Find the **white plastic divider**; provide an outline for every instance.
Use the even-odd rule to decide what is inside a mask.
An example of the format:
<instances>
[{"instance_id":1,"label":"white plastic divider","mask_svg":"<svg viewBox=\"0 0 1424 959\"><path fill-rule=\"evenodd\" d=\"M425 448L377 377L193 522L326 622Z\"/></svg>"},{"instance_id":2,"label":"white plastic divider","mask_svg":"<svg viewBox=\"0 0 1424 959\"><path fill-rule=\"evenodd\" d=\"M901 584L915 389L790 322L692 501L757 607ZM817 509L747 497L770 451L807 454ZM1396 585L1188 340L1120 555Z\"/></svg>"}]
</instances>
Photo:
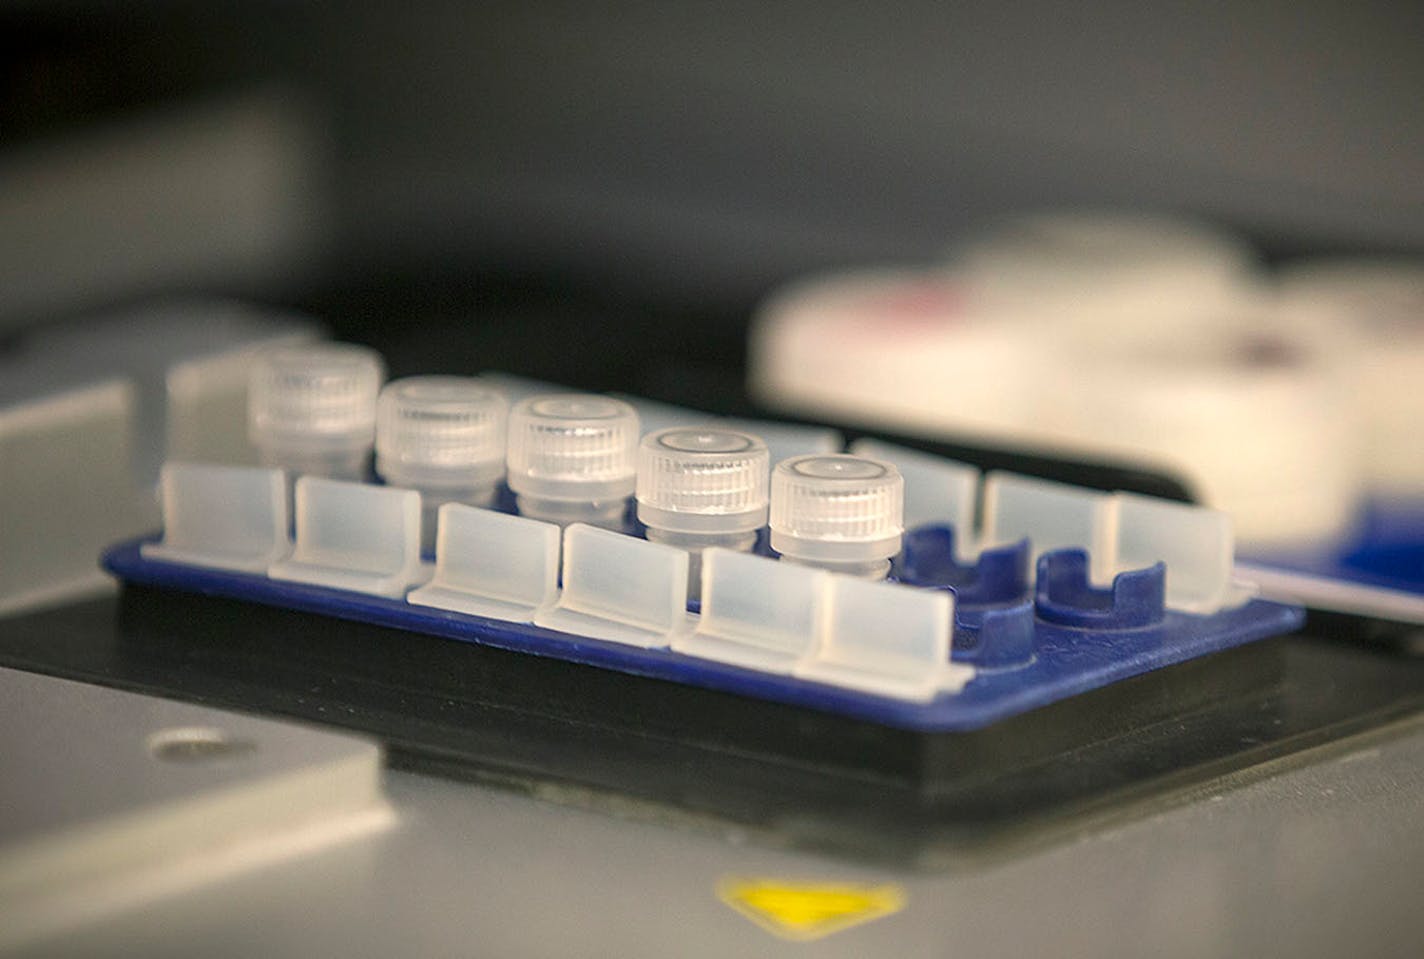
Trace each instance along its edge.
<instances>
[{"instance_id":1,"label":"white plastic divider","mask_svg":"<svg viewBox=\"0 0 1424 959\"><path fill-rule=\"evenodd\" d=\"M892 698L923 702L933 699L940 691L957 691L974 676L974 668L950 662L953 620L953 596L950 592L920 589L834 574L824 597L827 607L823 635L813 654L794 667L796 677Z\"/></svg>"},{"instance_id":2,"label":"white plastic divider","mask_svg":"<svg viewBox=\"0 0 1424 959\"><path fill-rule=\"evenodd\" d=\"M447 503L439 508L434 577L429 584L409 593L407 600L412 604L448 610L511 622L532 623L536 610L557 600L560 545L560 529L554 524L456 503Z\"/></svg>"},{"instance_id":3,"label":"white plastic divider","mask_svg":"<svg viewBox=\"0 0 1424 959\"><path fill-rule=\"evenodd\" d=\"M690 628L690 617L686 610L689 556L684 550L583 524L572 524L564 532L562 575L563 585L558 601L535 612L535 625L564 632L648 648L666 647L680 633Z\"/></svg>"},{"instance_id":4,"label":"white plastic divider","mask_svg":"<svg viewBox=\"0 0 1424 959\"><path fill-rule=\"evenodd\" d=\"M162 467L160 483L164 535L160 543L145 543L139 548L144 558L238 571L263 573L291 550L285 478L280 469L171 462Z\"/></svg>"},{"instance_id":5,"label":"white plastic divider","mask_svg":"<svg viewBox=\"0 0 1424 959\"><path fill-rule=\"evenodd\" d=\"M1209 614L1240 605L1254 594L1251 586L1233 581L1234 545L1231 519L1226 512L1124 492L1110 494L1008 473L990 473L984 483L984 544L1005 544L1028 537L1034 561L1046 551L1081 547L1089 552L1091 581L1105 587L1118 572L1145 568L1159 561L1166 563L1166 607L1183 612Z\"/></svg>"},{"instance_id":6,"label":"white plastic divider","mask_svg":"<svg viewBox=\"0 0 1424 959\"><path fill-rule=\"evenodd\" d=\"M1070 485L1004 472L991 472L985 477L984 489L982 545L987 546L1007 545L1028 537L1031 547L1030 579L1035 575L1037 559L1046 552L1068 548L1087 549L1090 560L1090 579L1097 585L1109 585L1116 569L1113 557L1116 549L1117 511L1113 495Z\"/></svg>"},{"instance_id":7,"label":"white plastic divider","mask_svg":"<svg viewBox=\"0 0 1424 959\"><path fill-rule=\"evenodd\" d=\"M723 548L709 548L703 553L701 611L695 632L674 639L673 648L682 653L772 673L790 674L797 662L812 653L820 639L830 572Z\"/></svg>"},{"instance_id":8,"label":"white plastic divider","mask_svg":"<svg viewBox=\"0 0 1424 959\"><path fill-rule=\"evenodd\" d=\"M308 476L299 478L295 486L296 539L291 557L273 564L267 572L272 579L306 583L394 598L403 597L408 589L426 579L427 569L420 563L421 499L416 491Z\"/></svg>"},{"instance_id":9,"label":"white plastic divider","mask_svg":"<svg viewBox=\"0 0 1424 959\"><path fill-rule=\"evenodd\" d=\"M1234 545L1230 515L1218 510L1128 493L1116 493L1113 498L1116 515L1116 534L1111 561L1115 572L1145 568L1159 561L1166 562L1166 607L1192 613L1209 614L1242 604L1254 594L1254 587L1233 581Z\"/></svg>"},{"instance_id":10,"label":"white plastic divider","mask_svg":"<svg viewBox=\"0 0 1424 959\"><path fill-rule=\"evenodd\" d=\"M904 477L904 524L907 530L926 523L946 523L954 527L956 559L962 563L970 563L979 554L974 514L982 474L978 468L931 454L870 439L858 439L850 445L851 454L892 463Z\"/></svg>"}]
</instances>

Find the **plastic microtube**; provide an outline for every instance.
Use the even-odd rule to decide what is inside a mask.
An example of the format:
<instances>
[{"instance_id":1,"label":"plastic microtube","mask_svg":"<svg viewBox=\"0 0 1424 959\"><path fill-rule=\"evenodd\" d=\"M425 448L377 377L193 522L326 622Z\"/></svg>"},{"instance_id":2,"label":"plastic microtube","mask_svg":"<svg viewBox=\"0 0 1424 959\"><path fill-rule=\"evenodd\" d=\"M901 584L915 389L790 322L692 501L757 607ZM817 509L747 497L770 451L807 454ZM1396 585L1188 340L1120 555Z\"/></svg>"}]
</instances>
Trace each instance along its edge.
<instances>
[{"instance_id":1,"label":"plastic microtube","mask_svg":"<svg viewBox=\"0 0 1424 959\"><path fill-rule=\"evenodd\" d=\"M689 587L695 597L700 591L702 550L713 546L748 552L755 543L757 530L767 524L769 452L761 438L741 431L710 426L672 427L645 435L639 447L636 497L638 518L646 527L646 539L684 549L690 554Z\"/></svg>"},{"instance_id":2,"label":"plastic microtube","mask_svg":"<svg viewBox=\"0 0 1424 959\"><path fill-rule=\"evenodd\" d=\"M274 349L261 355L252 368L249 393L248 422L249 438L258 451L262 465L286 469L291 477L303 474L342 479L362 480L374 439L377 396L385 375L383 359L371 349L348 344L327 343Z\"/></svg>"},{"instance_id":3,"label":"plastic microtube","mask_svg":"<svg viewBox=\"0 0 1424 959\"><path fill-rule=\"evenodd\" d=\"M504 469L507 405L502 394L472 378L449 376L418 376L393 381L382 388L377 405L376 442L376 471L389 485L417 490L422 496L422 550L428 554L434 551L438 510L444 503L455 502L487 507L493 503Z\"/></svg>"},{"instance_id":4,"label":"plastic microtube","mask_svg":"<svg viewBox=\"0 0 1424 959\"><path fill-rule=\"evenodd\" d=\"M889 463L848 454L797 456L777 464L771 476L770 517L770 544L785 560L873 579L883 579L890 567L890 559L900 551L903 531L903 480L897 469Z\"/></svg>"},{"instance_id":5,"label":"plastic microtube","mask_svg":"<svg viewBox=\"0 0 1424 959\"><path fill-rule=\"evenodd\" d=\"M527 397L516 404L510 413L507 455L507 480L522 515L566 526L576 522L622 531L628 502L636 487L636 457L640 431L638 414L629 404L605 396L584 394L561 394Z\"/></svg>"}]
</instances>

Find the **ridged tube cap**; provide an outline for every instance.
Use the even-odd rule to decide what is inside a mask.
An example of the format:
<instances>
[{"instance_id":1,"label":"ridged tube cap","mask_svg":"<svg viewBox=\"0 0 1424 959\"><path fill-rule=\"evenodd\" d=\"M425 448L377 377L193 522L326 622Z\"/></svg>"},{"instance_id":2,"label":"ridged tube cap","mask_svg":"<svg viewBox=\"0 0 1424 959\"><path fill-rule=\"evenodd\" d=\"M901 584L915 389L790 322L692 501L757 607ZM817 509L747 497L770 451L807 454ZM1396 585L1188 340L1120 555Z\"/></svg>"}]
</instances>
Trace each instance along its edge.
<instances>
[{"instance_id":1,"label":"ridged tube cap","mask_svg":"<svg viewBox=\"0 0 1424 959\"><path fill-rule=\"evenodd\" d=\"M303 446L308 452L370 445L374 438L377 396L385 376L384 362L378 353L365 347L348 344L326 343L279 348L263 353L254 363L249 384L248 426L250 438L255 445Z\"/></svg>"},{"instance_id":2,"label":"ridged tube cap","mask_svg":"<svg viewBox=\"0 0 1424 959\"><path fill-rule=\"evenodd\" d=\"M510 414L507 458L508 484L516 494L566 502L597 502L625 498L634 493L636 480L636 455L640 433L638 413L627 403L591 393L530 396L516 404Z\"/></svg>"},{"instance_id":3,"label":"ridged tube cap","mask_svg":"<svg viewBox=\"0 0 1424 959\"><path fill-rule=\"evenodd\" d=\"M758 437L743 431L709 427L674 427L645 435L639 447L637 485L638 517L647 527L683 533L734 533L754 531L767 523L769 456L767 445Z\"/></svg>"},{"instance_id":4,"label":"ridged tube cap","mask_svg":"<svg viewBox=\"0 0 1424 959\"><path fill-rule=\"evenodd\" d=\"M771 547L781 554L797 559L851 563L888 559L899 553L903 531L903 479L897 469L889 463L848 454L796 456L776 464L771 477L770 515Z\"/></svg>"},{"instance_id":5,"label":"ridged tube cap","mask_svg":"<svg viewBox=\"0 0 1424 959\"><path fill-rule=\"evenodd\" d=\"M382 388L377 405L376 448L376 471L393 485L451 489L487 486L496 483L504 474L507 403L502 394L472 378L452 376L416 376L393 381Z\"/></svg>"}]
</instances>

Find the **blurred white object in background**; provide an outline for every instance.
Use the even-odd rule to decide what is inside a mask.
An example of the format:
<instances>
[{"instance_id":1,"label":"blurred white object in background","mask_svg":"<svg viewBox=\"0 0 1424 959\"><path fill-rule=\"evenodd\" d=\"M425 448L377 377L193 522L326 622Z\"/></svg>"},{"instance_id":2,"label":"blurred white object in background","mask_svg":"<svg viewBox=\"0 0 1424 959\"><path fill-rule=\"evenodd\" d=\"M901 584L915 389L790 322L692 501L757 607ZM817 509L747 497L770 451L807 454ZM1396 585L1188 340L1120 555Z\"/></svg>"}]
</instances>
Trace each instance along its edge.
<instances>
[{"instance_id":1,"label":"blurred white object in background","mask_svg":"<svg viewBox=\"0 0 1424 959\"><path fill-rule=\"evenodd\" d=\"M985 436L1016 435L1030 429L1034 418L1030 388L1039 375L1033 343L1037 329L976 313L969 307L961 284L951 277L929 270L888 269L857 272L795 283L773 295L762 307L753 328L749 353L752 392L770 405L788 411L832 416L853 424L890 424L927 433L958 432Z\"/></svg>"},{"instance_id":2,"label":"blurred white object in background","mask_svg":"<svg viewBox=\"0 0 1424 959\"><path fill-rule=\"evenodd\" d=\"M976 239L962 243L951 251L949 268L976 309L1016 313L1054 322L1070 322L1085 334L1097 332L1117 338L1159 329L1167 322L1190 325L1199 317L1233 305L1258 282L1257 256L1249 246L1233 235L1192 220L1134 212L1077 211L1026 215L1006 220Z\"/></svg>"},{"instance_id":3,"label":"blurred white object in background","mask_svg":"<svg viewBox=\"0 0 1424 959\"><path fill-rule=\"evenodd\" d=\"M1205 503L1233 514L1239 540L1252 546L1291 546L1333 538L1349 527L1359 494L1356 446L1357 425L1337 371L1325 359L1278 328L1274 309L1259 307L1204 319L1197 331L1176 327L1162 331L1155 343L1143 336L1117 350L1102 342L1091 346L1073 336L1060 344L1061 361L1043 381L1042 417L1060 447L1157 464L1185 478Z\"/></svg>"},{"instance_id":4,"label":"blurred white object in background","mask_svg":"<svg viewBox=\"0 0 1424 959\"><path fill-rule=\"evenodd\" d=\"M1244 243L1194 223L1152 216L1084 213L1023 217L960 247L943 271L880 271L793 285L770 298L755 320L750 358L753 390L767 404L805 415L829 415L862 425L1056 451L1062 455L1126 458L1172 471L1190 483L1206 503L1232 513L1242 544L1290 547L1338 536L1349 526L1358 497L1355 412L1345 393L1350 381L1322 336L1306 334L1278 307Z\"/></svg>"},{"instance_id":5,"label":"blurred white object in background","mask_svg":"<svg viewBox=\"0 0 1424 959\"><path fill-rule=\"evenodd\" d=\"M1285 318L1304 336L1314 338L1320 349L1332 351L1341 367L1361 423L1360 440L1364 480L1373 492L1391 497L1424 495L1424 441L1420 441L1424 418L1424 261L1360 259L1309 261L1285 270L1280 279L1280 304Z\"/></svg>"}]
</instances>

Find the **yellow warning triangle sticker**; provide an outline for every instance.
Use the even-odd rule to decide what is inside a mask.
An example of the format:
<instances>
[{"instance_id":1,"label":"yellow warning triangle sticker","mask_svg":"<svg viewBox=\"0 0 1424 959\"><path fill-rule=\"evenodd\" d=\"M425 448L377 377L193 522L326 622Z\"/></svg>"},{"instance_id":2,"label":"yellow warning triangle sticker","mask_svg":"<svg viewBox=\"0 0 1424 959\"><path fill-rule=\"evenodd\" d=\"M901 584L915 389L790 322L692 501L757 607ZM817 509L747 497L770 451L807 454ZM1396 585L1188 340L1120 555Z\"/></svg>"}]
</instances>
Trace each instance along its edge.
<instances>
[{"instance_id":1,"label":"yellow warning triangle sticker","mask_svg":"<svg viewBox=\"0 0 1424 959\"><path fill-rule=\"evenodd\" d=\"M783 938L801 941L813 940L900 911L906 902L903 889L895 884L867 885L837 883L792 881L768 878L727 878L718 883L718 896L725 903L766 930Z\"/></svg>"}]
</instances>

